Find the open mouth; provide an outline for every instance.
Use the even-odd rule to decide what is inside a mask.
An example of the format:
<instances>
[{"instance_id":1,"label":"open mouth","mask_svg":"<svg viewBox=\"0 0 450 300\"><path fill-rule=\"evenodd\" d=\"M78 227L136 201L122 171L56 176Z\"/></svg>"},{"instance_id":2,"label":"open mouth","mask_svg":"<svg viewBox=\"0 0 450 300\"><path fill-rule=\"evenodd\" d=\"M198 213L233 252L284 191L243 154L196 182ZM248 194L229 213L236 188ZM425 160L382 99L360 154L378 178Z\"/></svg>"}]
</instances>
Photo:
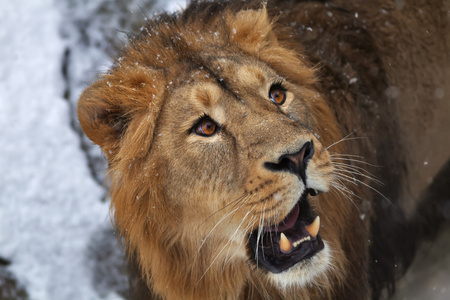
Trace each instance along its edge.
<instances>
[{"instance_id":1,"label":"open mouth","mask_svg":"<svg viewBox=\"0 0 450 300\"><path fill-rule=\"evenodd\" d=\"M307 197L316 195L316 191L308 189L304 193L291 211L282 222L274 226L255 229L250 235L249 241L252 257L258 265L261 265L269 271L273 273L279 273L284 271L302 261L312 257L324 248L324 244L318 233L320 226L320 220L318 216L313 216Z\"/></svg>"}]
</instances>

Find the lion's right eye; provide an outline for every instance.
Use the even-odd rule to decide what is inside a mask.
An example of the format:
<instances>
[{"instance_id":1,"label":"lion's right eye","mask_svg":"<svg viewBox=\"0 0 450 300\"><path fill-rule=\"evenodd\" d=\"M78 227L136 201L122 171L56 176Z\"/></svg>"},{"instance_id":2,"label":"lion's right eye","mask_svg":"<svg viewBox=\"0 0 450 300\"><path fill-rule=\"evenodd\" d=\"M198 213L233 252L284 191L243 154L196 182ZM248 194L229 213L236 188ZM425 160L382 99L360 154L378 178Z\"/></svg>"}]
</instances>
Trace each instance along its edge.
<instances>
[{"instance_id":1,"label":"lion's right eye","mask_svg":"<svg viewBox=\"0 0 450 300\"><path fill-rule=\"evenodd\" d=\"M286 100L286 88L280 83L276 83L272 85L269 91L269 97L271 101L278 105L283 105Z\"/></svg>"},{"instance_id":2,"label":"lion's right eye","mask_svg":"<svg viewBox=\"0 0 450 300\"><path fill-rule=\"evenodd\" d=\"M202 118L193 128L193 132L201 136L209 137L215 134L217 130L218 126L217 125L212 119L208 118Z\"/></svg>"}]
</instances>

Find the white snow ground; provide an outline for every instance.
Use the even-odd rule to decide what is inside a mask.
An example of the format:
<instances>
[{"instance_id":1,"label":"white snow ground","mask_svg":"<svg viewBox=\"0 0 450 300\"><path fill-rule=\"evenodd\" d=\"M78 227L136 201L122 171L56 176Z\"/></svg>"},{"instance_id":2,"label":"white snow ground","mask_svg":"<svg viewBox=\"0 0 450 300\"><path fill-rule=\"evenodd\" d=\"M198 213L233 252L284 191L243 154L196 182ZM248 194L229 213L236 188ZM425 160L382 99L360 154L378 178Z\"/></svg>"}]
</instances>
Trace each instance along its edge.
<instances>
[{"instance_id":1,"label":"white snow ground","mask_svg":"<svg viewBox=\"0 0 450 300\"><path fill-rule=\"evenodd\" d=\"M1 0L0 5L0 126L1 130L0 137L0 257L11 262L8 269L26 290L30 299L84 299L122 299L115 291L107 292L94 288L93 270L96 262L90 252L90 243L98 233L110 229L111 225L107 203L101 201L105 194L102 186L92 177L85 153L81 150L80 138L71 126L73 107L63 96L66 88L62 72L64 52L71 40L62 34L63 23L68 21L60 6L67 6L70 1L42 0L19 0L11 1ZM78 68L72 68L70 76L74 82L86 82L86 75ZM89 73L92 79L98 71L98 65L88 61L81 70ZM175 1L161 2L160 7L180 8ZM102 53L97 61L108 62L108 53ZM100 1L78 1L78 9L84 4ZM71 97L77 98L78 89ZM64 32L69 36L73 32Z\"/></svg>"},{"instance_id":2,"label":"white snow ground","mask_svg":"<svg viewBox=\"0 0 450 300\"><path fill-rule=\"evenodd\" d=\"M105 194L100 182L103 176L88 168L91 164L81 146L88 148L90 160L100 157L98 149L79 137L73 119L74 108L80 92L99 72L107 69L109 65L108 53L105 47L104 28L124 29L120 22L128 16L95 18L97 12L112 8L121 0L0 0L0 246L0 258L12 262L7 268L28 293L29 299L37 300L102 299L122 299L119 289L127 284L120 271L121 255L117 250L112 232L107 203L101 201ZM437 256L435 264L430 268L427 262L417 263L414 272L402 281L397 299L450 299L448 273L450 266L450 255L438 249L448 249L450 235L448 228L443 238L423 256ZM170 1L158 0L155 8L174 10L183 6L185 1ZM98 265L99 255L103 260L107 255L111 260L107 265L115 264L114 268L103 270ZM138 14L137 5L149 0L124 0L120 3L134 4ZM63 75L64 63L68 64L67 74ZM106 273L111 278L105 281Z\"/></svg>"},{"instance_id":3,"label":"white snow ground","mask_svg":"<svg viewBox=\"0 0 450 300\"><path fill-rule=\"evenodd\" d=\"M94 299L99 298L93 290L89 267L84 259L91 232L109 223L107 203L101 203L102 189L92 178L87 167L85 155L81 152L79 139L70 126L70 113L68 103L63 98L63 82L61 74L61 60L65 44L58 31L62 20L53 0L34 1L1 1L0 34L0 100L0 143L1 147L0 168L0 255L12 262L10 269L25 286L31 299ZM112 294L107 299L115 299Z\"/></svg>"}]
</instances>

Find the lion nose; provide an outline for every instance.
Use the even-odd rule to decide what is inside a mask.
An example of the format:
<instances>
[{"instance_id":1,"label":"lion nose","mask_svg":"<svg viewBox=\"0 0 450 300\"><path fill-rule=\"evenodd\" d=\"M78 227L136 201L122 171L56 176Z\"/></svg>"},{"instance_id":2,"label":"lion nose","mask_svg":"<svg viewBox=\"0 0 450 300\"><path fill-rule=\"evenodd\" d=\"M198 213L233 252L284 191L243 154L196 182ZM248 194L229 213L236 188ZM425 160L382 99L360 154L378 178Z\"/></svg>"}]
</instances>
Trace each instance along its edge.
<instances>
[{"instance_id":1,"label":"lion nose","mask_svg":"<svg viewBox=\"0 0 450 300\"><path fill-rule=\"evenodd\" d=\"M306 142L298 152L291 154L285 154L279 157L278 163L265 163L266 168L276 171L287 171L293 173L297 175L306 183L306 170L308 162L314 155L314 146L312 141L308 141L310 142Z\"/></svg>"}]
</instances>

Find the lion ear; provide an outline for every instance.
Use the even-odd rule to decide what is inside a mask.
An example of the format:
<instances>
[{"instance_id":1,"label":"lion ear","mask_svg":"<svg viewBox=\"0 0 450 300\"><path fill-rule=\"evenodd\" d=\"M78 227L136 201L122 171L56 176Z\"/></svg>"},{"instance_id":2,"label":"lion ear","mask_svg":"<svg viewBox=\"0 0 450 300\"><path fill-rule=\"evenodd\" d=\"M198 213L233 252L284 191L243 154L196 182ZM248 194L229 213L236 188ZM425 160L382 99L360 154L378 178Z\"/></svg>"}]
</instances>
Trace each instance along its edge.
<instances>
[{"instance_id":1,"label":"lion ear","mask_svg":"<svg viewBox=\"0 0 450 300\"><path fill-rule=\"evenodd\" d=\"M276 41L276 38L272 31L272 25L269 19L266 7L265 6L260 10L243 10L234 15L229 13L227 17L227 21L230 39L246 49L242 50L252 53L257 52L271 42Z\"/></svg>"},{"instance_id":2,"label":"lion ear","mask_svg":"<svg viewBox=\"0 0 450 300\"><path fill-rule=\"evenodd\" d=\"M285 38L283 43L279 43L276 32L273 29L273 24L265 6L259 10L243 10L234 15L229 12L227 16L228 33L230 37L230 41L246 52L251 54L266 63L275 70L278 74L291 81L303 85L312 84L316 82L315 72L313 68L308 66L301 55L302 49L298 49L298 45L291 45L291 47L285 47L286 43Z\"/></svg>"},{"instance_id":3,"label":"lion ear","mask_svg":"<svg viewBox=\"0 0 450 300\"><path fill-rule=\"evenodd\" d=\"M144 68L127 66L120 68L116 71L103 77L87 88L82 94L78 103L78 116L82 128L85 133L92 141L100 146L110 161L118 155L118 159L143 155L142 153L134 153L139 149L147 149L151 142L156 119L161 107L164 92L163 81L158 72ZM136 143L142 147L135 147Z\"/></svg>"},{"instance_id":4,"label":"lion ear","mask_svg":"<svg viewBox=\"0 0 450 300\"><path fill-rule=\"evenodd\" d=\"M114 97L111 93L105 80L99 80L84 90L78 102L78 117L82 128L86 135L95 143L99 145L109 158L118 151L120 137L123 133L126 127L127 120L123 111L114 101Z\"/></svg>"}]
</instances>

